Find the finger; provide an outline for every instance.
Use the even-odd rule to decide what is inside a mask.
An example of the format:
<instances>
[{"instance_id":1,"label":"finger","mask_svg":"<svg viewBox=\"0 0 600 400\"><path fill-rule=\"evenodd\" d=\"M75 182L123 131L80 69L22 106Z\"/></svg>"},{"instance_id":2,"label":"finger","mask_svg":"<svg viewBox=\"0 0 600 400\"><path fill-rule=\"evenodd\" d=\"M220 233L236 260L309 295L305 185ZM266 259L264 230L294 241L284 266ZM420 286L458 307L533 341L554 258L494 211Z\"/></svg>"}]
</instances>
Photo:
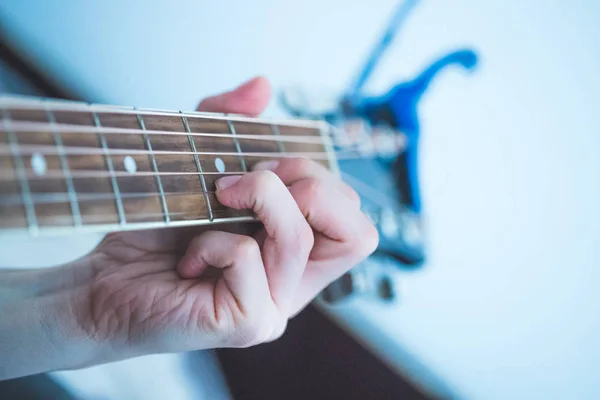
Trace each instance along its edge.
<instances>
[{"instance_id":1,"label":"finger","mask_svg":"<svg viewBox=\"0 0 600 400\"><path fill-rule=\"evenodd\" d=\"M246 312L250 309L260 309L260 306L271 302L267 280L259 248L255 240L248 236L219 231L207 231L196 237L191 241L185 254L178 264L177 269L182 278L197 278L203 275L209 265L223 270L222 277L227 288L235 298L235 302L240 306L240 312ZM217 287L213 296L224 296L218 291L223 289ZM215 305L224 299L214 298Z\"/></svg>"},{"instance_id":2,"label":"finger","mask_svg":"<svg viewBox=\"0 0 600 400\"><path fill-rule=\"evenodd\" d=\"M317 244L311 252L309 265L306 269L296 295L292 312L295 313L303 307L332 281L340 276L374 251L378 242L377 231L359 208L360 202L355 192L346 185L340 185L341 182L318 163L305 159L284 159L277 163L264 163L266 169L273 169L289 187L290 192L309 223L315 230L315 240Z\"/></svg>"},{"instance_id":3,"label":"finger","mask_svg":"<svg viewBox=\"0 0 600 400\"><path fill-rule=\"evenodd\" d=\"M291 304L293 296L301 278L314 242L313 233L290 192L280 179L273 173L269 171L258 171L248 173L242 176L231 176L220 178L217 182L217 198L223 205L236 209L251 209L255 211L259 220L263 223L266 235L262 249L262 255L272 296L275 303L282 311L287 312Z\"/></svg>"},{"instance_id":4,"label":"finger","mask_svg":"<svg viewBox=\"0 0 600 400\"><path fill-rule=\"evenodd\" d=\"M221 94L209 97L201 101L197 108L198 111L241 114L256 116L263 112L269 102L271 95L271 87L269 81L263 77L256 77L246 82L235 89Z\"/></svg>"},{"instance_id":5,"label":"finger","mask_svg":"<svg viewBox=\"0 0 600 400\"><path fill-rule=\"evenodd\" d=\"M364 259L376 249L378 242L378 236L377 231L370 221L360 210L356 208L352 201L338 190L324 181L312 178L307 178L296 182L289 188L290 192L309 223L319 233L315 233L316 244L310 255L310 262L304 272L301 283L297 291L292 312L296 312L302 308L313 298L330 283Z\"/></svg>"},{"instance_id":6,"label":"finger","mask_svg":"<svg viewBox=\"0 0 600 400\"><path fill-rule=\"evenodd\" d=\"M306 178L295 182L288 189L301 211L312 228L334 242L341 244L345 243L353 248L350 254L369 252L377 243L377 231L365 214L355 207L354 202L346 196L337 188L331 185L327 181L314 178ZM338 257L340 253L345 253L343 248L320 245L314 248L310 258L316 257L320 259Z\"/></svg>"},{"instance_id":7,"label":"finger","mask_svg":"<svg viewBox=\"0 0 600 400\"><path fill-rule=\"evenodd\" d=\"M289 186L299 180L306 178L313 178L325 180L330 184L337 187L360 209L360 198L356 192L348 185L329 171L322 165L314 161L307 158L285 158L280 160L275 160L261 161L253 166L253 170L270 170L276 173L284 183Z\"/></svg>"}]
</instances>

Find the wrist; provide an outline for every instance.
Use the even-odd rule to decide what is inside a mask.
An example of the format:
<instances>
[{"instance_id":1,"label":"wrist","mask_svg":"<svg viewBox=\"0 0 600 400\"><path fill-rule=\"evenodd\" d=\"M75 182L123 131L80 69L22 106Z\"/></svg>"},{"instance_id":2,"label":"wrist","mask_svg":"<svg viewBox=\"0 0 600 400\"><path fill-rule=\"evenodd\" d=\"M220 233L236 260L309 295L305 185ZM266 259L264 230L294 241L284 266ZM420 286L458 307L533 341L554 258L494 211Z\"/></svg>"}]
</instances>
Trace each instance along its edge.
<instances>
[{"instance_id":1,"label":"wrist","mask_svg":"<svg viewBox=\"0 0 600 400\"><path fill-rule=\"evenodd\" d=\"M87 336L78 323L76 309L79 293L84 290L85 284L84 279L77 280L87 273L84 269L88 267L83 259L79 264L44 270L27 270L0 272L0 340L0 380L56 370L79 368L102 362L111 354L102 343ZM73 268L79 269L76 274Z\"/></svg>"}]
</instances>

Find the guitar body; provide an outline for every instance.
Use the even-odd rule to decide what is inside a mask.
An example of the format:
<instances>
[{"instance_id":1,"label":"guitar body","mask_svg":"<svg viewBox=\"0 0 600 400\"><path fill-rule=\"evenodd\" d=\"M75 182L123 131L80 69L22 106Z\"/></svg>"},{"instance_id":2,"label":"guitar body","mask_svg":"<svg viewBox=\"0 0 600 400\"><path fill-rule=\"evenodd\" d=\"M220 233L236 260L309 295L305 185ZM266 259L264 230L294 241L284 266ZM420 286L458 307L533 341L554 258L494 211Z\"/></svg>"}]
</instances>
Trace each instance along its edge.
<instances>
[{"instance_id":1,"label":"guitar body","mask_svg":"<svg viewBox=\"0 0 600 400\"><path fill-rule=\"evenodd\" d=\"M368 214L378 229L380 240L377 252L385 254L395 258L406 266L415 266L422 262L424 250L421 224L419 215L402 203L395 176L389 165L376 159L369 159L365 160L343 160L338 163L345 179L361 196L362 208L364 212Z\"/></svg>"}]
</instances>

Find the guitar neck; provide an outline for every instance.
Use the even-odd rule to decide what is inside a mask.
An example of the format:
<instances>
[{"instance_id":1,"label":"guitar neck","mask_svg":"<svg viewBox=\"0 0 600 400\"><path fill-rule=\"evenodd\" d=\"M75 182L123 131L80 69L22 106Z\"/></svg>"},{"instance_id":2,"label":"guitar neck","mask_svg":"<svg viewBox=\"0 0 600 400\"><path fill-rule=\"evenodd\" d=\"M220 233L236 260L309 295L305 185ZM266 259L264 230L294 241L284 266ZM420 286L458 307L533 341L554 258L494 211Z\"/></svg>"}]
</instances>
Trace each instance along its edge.
<instances>
[{"instance_id":1,"label":"guitar neck","mask_svg":"<svg viewBox=\"0 0 600 400\"><path fill-rule=\"evenodd\" d=\"M256 162L285 157L305 157L314 159L335 172L337 166L326 123L318 121L276 121L238 116L191 112L162 111L28 98L0 97L0 232L26 231L33 235L93 231L103 232L162 227L251 221L255 218L251 211L229 209L219 203L215 195L215 181L221 176L246 173Z\"/></svg>"}]
</instances>

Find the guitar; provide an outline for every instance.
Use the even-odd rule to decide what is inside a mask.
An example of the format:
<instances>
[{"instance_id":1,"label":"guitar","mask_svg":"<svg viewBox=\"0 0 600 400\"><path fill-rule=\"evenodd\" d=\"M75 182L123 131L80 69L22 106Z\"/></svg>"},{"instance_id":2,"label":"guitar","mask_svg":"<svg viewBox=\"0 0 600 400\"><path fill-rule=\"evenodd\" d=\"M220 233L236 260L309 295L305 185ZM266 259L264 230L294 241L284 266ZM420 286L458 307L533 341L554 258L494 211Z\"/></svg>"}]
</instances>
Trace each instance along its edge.
<instances>
[{"instance_id":1,"label":"guitar","mask_svg":"<svg viewBox=\"0 0 600 400\"><path fill-rule=\"evenodd\" d=\"M317 161L334 173L346 176L362 198L365 209L383 236L388 237L398 223L394 213L382 215L382 210L393 210L390 200L377 191L373 194L367 183L354 180L340 171L340 164L349 163L367 172L375 168L379 179L387 179L391 192L395 181L373 159L360 151L361 146L338 145L349 136L340 134L341 130L323 121L305 120L279 121L233 115L141 109L24 97L0 97L0 236L25 235L29 237L64 235L75 235L88 232L102 232L256 221L251 211L229 209L218 202L215 195L215 180L222 176L244 174L258 161L283 157L306 157ZM325 291L326 299L333 301L348 294L334 295L334 289L354 275L348 274ZM379 290L370 283L367 290Z\"/></svg>"}]
</instances>

